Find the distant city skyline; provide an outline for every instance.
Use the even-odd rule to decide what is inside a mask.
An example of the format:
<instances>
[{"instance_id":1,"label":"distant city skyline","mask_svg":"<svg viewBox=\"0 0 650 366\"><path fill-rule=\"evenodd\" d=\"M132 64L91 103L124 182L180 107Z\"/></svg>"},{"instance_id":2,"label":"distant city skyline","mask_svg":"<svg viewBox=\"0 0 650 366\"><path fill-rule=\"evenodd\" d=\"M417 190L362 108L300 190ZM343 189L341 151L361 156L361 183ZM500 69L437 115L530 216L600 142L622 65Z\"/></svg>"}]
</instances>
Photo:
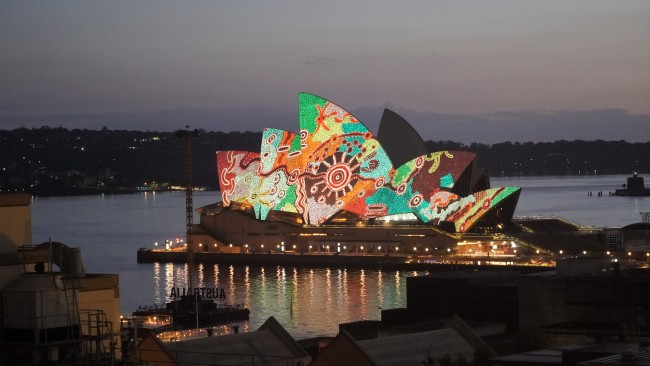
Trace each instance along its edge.
<instances>
[{"instance_id":1,"label":"distant city skyline","mask_svg":"<svg viewBox=\"0 0 650 366\"><path fill-rule=\"evenodd\" d=\"M624 139L630 141L650 141L650 61L650 1L621 1L590 0L537 2L508 0L483 2L421 1L294 2L287 0L268 2L155 1L146 0L137 2L9 1L0 3L0 129L48 126L97 129L102 127L137 130L173 130L188 125L209 130L261 130L265 127L294 128L298 92L304 91L323 96L353 112L374 132L384 106L402 114L426 139L489 143L503 141L551 141L559 139Z\"/></svg>"}]
</instances>

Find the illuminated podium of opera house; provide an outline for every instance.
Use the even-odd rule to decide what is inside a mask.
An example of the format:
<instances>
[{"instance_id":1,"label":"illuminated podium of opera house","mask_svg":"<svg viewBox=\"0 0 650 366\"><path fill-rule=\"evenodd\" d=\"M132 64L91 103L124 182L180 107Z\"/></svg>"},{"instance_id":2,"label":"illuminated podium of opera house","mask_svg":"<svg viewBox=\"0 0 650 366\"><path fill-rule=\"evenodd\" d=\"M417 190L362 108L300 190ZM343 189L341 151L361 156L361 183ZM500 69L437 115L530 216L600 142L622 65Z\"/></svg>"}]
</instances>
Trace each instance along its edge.
<instances>
[{"instance_id":1,"label":"illuminated podium of opera house","mask_svg":"<svg viewBox=\"0 0 650 366\"><path fill-rule=\"evenodd\" d=\"M405 120L390 110L385 110L376 137L352 115L332 102L311 94L301 93L299 97L299 133L269 128L264 130L260 152L232 151L217 151L218 178L222 196L222 202L198 208L201 223L194 228L193 241L197 251L242 253L269 252L379 254L431 254L448 251L471 238L497 235L513 228L512 219L521 188L511 187L491 188L487 171L479 166L475 153L463 151L428 152L421 138ZM478 246L473 251L491 250Z\"/></svg>"}]
</instances>

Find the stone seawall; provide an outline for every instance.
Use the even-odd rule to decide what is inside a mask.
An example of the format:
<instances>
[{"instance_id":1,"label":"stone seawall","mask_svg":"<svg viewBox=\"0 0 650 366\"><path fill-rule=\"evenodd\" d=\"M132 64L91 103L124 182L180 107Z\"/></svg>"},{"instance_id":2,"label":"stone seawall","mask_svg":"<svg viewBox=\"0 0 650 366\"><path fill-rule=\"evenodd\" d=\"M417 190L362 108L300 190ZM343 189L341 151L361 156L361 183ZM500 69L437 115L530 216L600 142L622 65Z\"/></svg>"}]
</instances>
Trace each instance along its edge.
<instances>
[{"instance_id":1,"label":"stone seawall","mask_svg":"<svg viewBox=\"0 0 650 366\"><path fill-rule=\"evenodd\" d=\"M521 273L531 273L555 270L555 267L545 266L519 265L489 265L473 263L455 261L450 259L434 262L430 261L426 262L404 256L349 255L282 253L256 253L252 254L234 253L196 252L195 257L195 263L233 265L271 265L303 267L365 268L397 269L412 270L451 271L455 270L472 271L482 270L499 271L515 271ZM143 248L137 251L137 263L152 263L156 262L187 263L187 253L179 251L158 251Z\"/></svg>"}]
</instances>

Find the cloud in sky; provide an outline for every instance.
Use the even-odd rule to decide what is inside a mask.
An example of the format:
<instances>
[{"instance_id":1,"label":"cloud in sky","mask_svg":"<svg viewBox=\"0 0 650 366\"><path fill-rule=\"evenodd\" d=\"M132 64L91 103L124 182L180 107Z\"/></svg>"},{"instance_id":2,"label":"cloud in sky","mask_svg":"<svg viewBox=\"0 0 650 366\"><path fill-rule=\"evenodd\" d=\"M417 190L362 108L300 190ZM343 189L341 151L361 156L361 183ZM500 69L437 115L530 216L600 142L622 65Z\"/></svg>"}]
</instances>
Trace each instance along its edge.
<instances>
[{"instance_id":1,"label":"cloud in sky","mask_svg":"<svg viewBox=\"0 0 650 366\"><path fill-rule=\"evenodd\" d=\"M599 110L617 108L636 114L650 114L650 1L613 2L604 0L548 1L405 1L304 2L287 0L267 1L91 1L28 2L11 0L0 3L0 128L8 128L15 117L69 114L142 114L185 108L201 110L209 109L248 108L258 113L266 108L294 110L299 90L321 95L349 109L380 106L386 103L418 113L476 114L518 110Z\"/></svg>"}]
</instances>

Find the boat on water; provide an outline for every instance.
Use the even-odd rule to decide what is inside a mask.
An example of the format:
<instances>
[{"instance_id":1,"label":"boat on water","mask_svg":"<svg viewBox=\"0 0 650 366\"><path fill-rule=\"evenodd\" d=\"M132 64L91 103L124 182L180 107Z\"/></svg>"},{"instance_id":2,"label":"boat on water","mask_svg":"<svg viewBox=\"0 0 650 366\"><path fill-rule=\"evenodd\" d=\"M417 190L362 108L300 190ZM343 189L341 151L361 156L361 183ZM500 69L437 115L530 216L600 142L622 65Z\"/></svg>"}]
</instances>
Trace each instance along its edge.
<instances>
[{"instance_id":1,"label":"boat on water","mask_svg":"<svg viewBox=\"0 0 650 366\"><path fill-rule=\"evenodd\" d=\"M142 306L132 313L134 317L141 319L143 326L152 329L158 328L161 330L165 330L169 328L180 329L211 327L216 325L220 325L232 322L249 320L250 312L243 304L228 304L220 303L212 299L207 299L198 294L187 294L169 302L164 306Z\"/></svg>"},{"instance_id":2,"label":"boat on water","mask_svg":"<svg viewBox=\"0 0 650 366\"><path fill-rule=\"evenodd\" d=\"M646 188L644 184L644 178L638 176L636 172L632 176L627 178L627 184L623 184L622 189L615 189L615 196L650 196L650 188Z\"/></svg>"}]
</instances>

